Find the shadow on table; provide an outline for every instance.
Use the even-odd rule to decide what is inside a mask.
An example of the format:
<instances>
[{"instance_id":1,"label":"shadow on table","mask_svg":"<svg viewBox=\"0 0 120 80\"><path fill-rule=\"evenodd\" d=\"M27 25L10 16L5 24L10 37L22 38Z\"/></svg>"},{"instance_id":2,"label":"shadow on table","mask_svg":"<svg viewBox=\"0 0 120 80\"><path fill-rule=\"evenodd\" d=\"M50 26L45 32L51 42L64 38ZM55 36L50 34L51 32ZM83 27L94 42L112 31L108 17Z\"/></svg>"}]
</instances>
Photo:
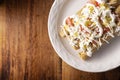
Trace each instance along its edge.
<instances>
[{"instance_id":1,"label":"shadow on table","mask_svg":"<svg viewBox=\"0 0 120 80\"><path fill-rule=\"evenodd\" d=\"M120 67L117 68L106 72L97 73L93 73L85 72L80 71L80 73L78 70L79 74L78 72L79 76L80 79L78 80L120 80Z\"/></svg>"},{"instance_id":2,"label":"shadow on table","mask_svg":"<svg viewBox=\"0 0 120 80\"><path fill-rule=\"evenodd\" d=\"M106 72L101 73L99 74L104 74L104 76L105 80L120 80L120 67L117 68Z\"/></svg>"},{"instance_id":3,"label":"shadow on table","mask_svg":"<svg viewBox=\"0 0 120 80\"><path fill-rule=\"evenodd\" d=\"M0 0L0 4L3 3L4 0Z\"/></svg>"},{"instance_id":4,"label":"shadow on table","mask_svg":"<svg viewBox=\"0 0 120 80\"><path fill-rule=\"evenodd\" d=\"M6 1L4 0L0 0L0 5L4 3Z\"/></svg>"}]
</instances>

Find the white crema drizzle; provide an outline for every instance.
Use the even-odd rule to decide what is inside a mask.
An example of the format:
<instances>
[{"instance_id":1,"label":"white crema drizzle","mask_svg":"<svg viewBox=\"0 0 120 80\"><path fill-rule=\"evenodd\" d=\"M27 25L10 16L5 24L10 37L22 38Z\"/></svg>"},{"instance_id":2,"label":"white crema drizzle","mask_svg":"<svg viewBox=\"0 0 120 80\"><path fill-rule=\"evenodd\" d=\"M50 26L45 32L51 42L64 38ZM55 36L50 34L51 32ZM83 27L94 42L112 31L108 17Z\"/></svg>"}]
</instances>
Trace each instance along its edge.
<instances>
[{"instance_id":1,"label":"white crema drizzle","mask_svg":"<svg viewBox=\"0 0 120 80\"><path fill-rule=\"evenodd\" d=\"M98 47L102 46L102 43L100 39L102 36L103 34L104 36L103 31L104 31L100 21L99 18L104 22L102 23L105 23L110 30L107 35L114 37L113 33L113 29L112 29L115 25L116 27L115 19L115 15L111 13L111 10L110 9L105 7L105 6L100 7L96 7L95 5L88 3L87 3L85 7L85 8L82 9L81 14L79 17L77 14L70 16L70 18L72 18L75 24L74 26L70 27L67 28L67 31L71 34L67 35L67 36L69 40L71 45L73 46L76 45L77 41L76 40L75 42L76 38L80 40L81 41L77 44L79 45L81 50L87 53L87 55L91 57L92 55L92 47L88 44L90 44L90 42L94 41L100 46ZM86 22L88 18L91 18L91 20L94 24L95 25L94 27L98 28L99 33L96 33L98 32L92 30L85 25L85 21ZM105 2L102 0L96 0L100 3L98 4L102 4ZM107 23L106 18L107 15L110 19L109 23ZM67 20L65 19L63 23L63 27L65 25L67 25L65 21ZM104 37L103 39L104 41L108 43L109 43ZM80 31L81 26L80 28L81 25L84 30L82 31ZM90 8L91 6L93 10L92 11L91 13ZM99 40L94 40L97 38Z\"/></svg>"}]
</instances>

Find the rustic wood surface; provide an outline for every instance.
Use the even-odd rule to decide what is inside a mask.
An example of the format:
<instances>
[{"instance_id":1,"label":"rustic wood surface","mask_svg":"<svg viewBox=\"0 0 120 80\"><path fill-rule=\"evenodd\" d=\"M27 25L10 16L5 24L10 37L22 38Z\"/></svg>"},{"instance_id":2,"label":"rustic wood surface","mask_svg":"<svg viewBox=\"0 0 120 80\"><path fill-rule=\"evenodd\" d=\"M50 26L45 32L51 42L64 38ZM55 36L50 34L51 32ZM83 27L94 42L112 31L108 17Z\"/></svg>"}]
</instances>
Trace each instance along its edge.
<instances>
[{"instance_id":1,"label":"rustic wood surface","mask_svg":"<svg viewBox=\"0 0 120 80\"><path fill-rule=\"evenodd\" d=\"M0 0L0 80L120 80L120 67L116 69L107 72L101 73L89 73L77 70L71 67L61 60L53 49L48 36L47 22L48 18L49 11L51 6L54 1L55 0Z\"/></svg>"}]
</instances>

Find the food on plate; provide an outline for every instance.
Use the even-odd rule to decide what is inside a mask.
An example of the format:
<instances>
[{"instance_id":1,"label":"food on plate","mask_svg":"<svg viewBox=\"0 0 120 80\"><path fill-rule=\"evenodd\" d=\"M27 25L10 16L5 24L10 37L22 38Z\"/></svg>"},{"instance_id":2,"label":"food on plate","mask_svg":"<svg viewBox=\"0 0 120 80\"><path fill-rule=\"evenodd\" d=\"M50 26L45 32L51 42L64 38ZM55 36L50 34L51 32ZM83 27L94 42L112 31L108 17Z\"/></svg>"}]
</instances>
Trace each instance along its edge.
<instances>
[{"instance_id":1,"label":"food on plate","mask_svg":"<svg viewBox=\"0 0 120 80\"><path fill-rule=\"evenodd\" d=\"M94 52L98 50L104 43L109 43L109 41L110 39L120 35L120 16L119 18L120 10L120 6L115 7L110 4L117 4L116 1L118 0L112 0L107 3L107 1L103 0L91 0L81 9L75 14L71 16L65 18L62 25L61 26L60 32L59 32L61 37L67 38L67 39L70 44L74 49L79 51L79 53L78 53L83 60L87 59L87 58L92 56Z\"/></svg>"},{"instance_id":2,"label":"food on plate","mask_svg":"<svg viewBox=\"0 0 120 80\"><path fill-rule=\"evenodd\" d=\"M108 3L113 6L118 6L120 4L120 0L108 0Z\"/></svg>"}]
</instances>

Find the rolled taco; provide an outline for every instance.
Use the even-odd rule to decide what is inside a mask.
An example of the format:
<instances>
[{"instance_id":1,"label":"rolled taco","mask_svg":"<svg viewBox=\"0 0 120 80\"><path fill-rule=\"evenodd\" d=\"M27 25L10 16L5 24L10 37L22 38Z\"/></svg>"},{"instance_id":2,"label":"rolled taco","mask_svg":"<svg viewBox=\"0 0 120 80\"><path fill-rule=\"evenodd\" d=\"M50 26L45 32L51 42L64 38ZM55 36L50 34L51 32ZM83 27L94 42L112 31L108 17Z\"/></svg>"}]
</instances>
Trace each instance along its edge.
<instances>
[{"instance_id":1,"label":"rolled taco","mask_svg":"<svg viewBox=\"0 0 120 80\"><path fill-rule=\"evenodd\" d=\"M120 29L118 24L119 22L119 10L114 10L114 12L112 11L113 7L110 4L103 0L90 0L86 5L75 14L64 19L63 24L62 23L61 28L60 32L59 32L61 37L67 38L71 46L76 50L80 50L80 52L78 54L80 55L81 59L86 60L87 58L92 56L94 52L98 50L103 44L108 43L110 39L115 37L117 33L120 33ZM118 14L115 13L117 13L118 11Z\"/></svg>"}]
</instances>

